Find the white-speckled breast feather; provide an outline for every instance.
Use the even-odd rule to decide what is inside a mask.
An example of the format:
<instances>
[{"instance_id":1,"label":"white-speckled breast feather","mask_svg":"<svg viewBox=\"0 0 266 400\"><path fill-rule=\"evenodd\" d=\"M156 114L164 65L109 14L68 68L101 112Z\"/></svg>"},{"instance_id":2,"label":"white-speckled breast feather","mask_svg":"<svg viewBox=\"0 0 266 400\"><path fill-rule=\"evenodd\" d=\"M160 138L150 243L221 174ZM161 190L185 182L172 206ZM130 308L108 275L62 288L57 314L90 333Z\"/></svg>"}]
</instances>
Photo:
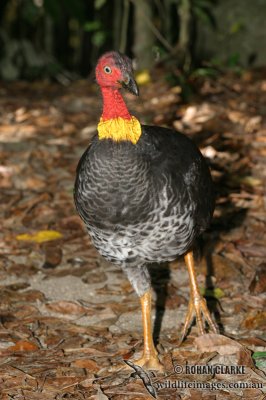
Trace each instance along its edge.
<instances>
[{"instance_id":1,"label":"white-speckled breast feather","mask_svg":"<svg viewBox=\"0 0 266 400\"><path fill-rule=\"evenodd\" d=\"M135 145L129 142L121 142L117 143L110 140L98 140L96 137L81 159L78 167L75 188L75 201L77 209L86 226L95 246L105 258L123 267L130 266L138 266L151 262L159 262L171 260L187 251L191 246L195 238L201 231L205 230L210 221L214 205L214 199L210 174L203 158L193 143L183 135L168 129L143 126L141 140Z\"/></svg>"}]
</instances>

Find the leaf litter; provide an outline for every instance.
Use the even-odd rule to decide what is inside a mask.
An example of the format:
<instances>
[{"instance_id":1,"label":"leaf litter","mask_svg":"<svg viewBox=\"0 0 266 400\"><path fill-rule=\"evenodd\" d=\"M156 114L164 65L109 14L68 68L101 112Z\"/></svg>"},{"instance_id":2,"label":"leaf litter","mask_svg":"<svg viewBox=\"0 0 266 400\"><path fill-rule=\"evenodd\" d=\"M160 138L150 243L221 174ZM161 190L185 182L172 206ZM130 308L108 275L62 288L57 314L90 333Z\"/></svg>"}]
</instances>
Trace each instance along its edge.
<instances>
[{"instance_id":1,"label":"leaf litter","mask_svg":"<svg viewBox=\"0 0 266 400\"><path fill-rule=\"evenodd\" d=\"M84 81L77 81L67 88L46 82L2 84L0 104L0 172L2 229L0 235L0 399L139 399L152 398L141 379L128 369L109 372L111 364L124 365L123 359L133 361L140 353L142 347L140 306L135 294L122 272L101 258L91 243L74 209L72 195L76 164L95 131L101 109L97 88ZM217 191L217 203L212 226L196 246L198 281L220 328L220 335L207 334L199 338L194 324L182 346L177 347L189 297L188 279L184 262L180 259L162 268L152 269L155 306L153 317L161 360L165 368L165 374L149 373L145 378L151 393L162 399L263 399L266 391L259 384L265 383L266 361L265 316L265 259L266 237L265 199L266 111L265 70L253 70L239 76L229 73L216 79L195 80L193 84L197 93L189 104L181 104L179 87L169 88L158 73L156 83L150 75L148 84L143 85L140 100L126 95L131 108L143 123L172 126L193 138L210 164ZM175 366L189 366L218 365L245 366L244 374L178 374ZM205 389L181 386L182 382L207 384ZM217 388L217 383L223 383L224 387Z\"/></svg>"}]
</instances>

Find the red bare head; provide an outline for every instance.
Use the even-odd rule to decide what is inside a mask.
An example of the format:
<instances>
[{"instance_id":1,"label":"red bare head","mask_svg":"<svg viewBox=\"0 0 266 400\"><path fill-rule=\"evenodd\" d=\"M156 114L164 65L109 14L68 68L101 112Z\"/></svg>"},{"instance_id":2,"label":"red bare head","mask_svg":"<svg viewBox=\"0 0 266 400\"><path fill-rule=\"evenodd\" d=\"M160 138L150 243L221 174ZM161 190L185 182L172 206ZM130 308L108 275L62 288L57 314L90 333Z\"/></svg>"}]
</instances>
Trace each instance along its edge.
<instances>
[{"instance_id":1,"label":"red bare head","mask_svg":"<svg viewBox=\"0 0 266 400\"><path fill-rule=\"evenodd\" d=\"M113 51L104 54L98 61L96 68L96 80L100 87L106 87L114 89L119 89L123 87L130 91L130 92L138 96L138 88L136 83L133 77L132 64L130 59L126 56L118 52Z\"/></svg>"}]
</instances>

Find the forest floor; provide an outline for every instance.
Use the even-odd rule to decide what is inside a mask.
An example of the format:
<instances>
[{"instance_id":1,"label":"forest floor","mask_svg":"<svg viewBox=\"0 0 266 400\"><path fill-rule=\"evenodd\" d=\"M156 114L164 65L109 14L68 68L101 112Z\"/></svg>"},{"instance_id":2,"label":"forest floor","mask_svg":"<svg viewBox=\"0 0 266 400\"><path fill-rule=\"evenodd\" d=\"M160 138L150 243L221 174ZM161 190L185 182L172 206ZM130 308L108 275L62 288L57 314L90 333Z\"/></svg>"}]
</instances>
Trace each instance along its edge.
<instances>
[{"instance_id":1,"label":"forest floor","mask_svg":"<svg viewBox=\"0 0 266 400\"><path fill-rule=\"evenodd\" d=\"M96 86L85 81L76 82L67 87L44 82L2 84L0 91L0 175L1 179L0 292L0 399L93 399L97 400L144 399L180 399L207 400L242 399L261 400L265 397L266 347L266 296L266 221L264 189L266 174L266 70L244 72L241 76L228 73L215 79L206 79L196 84L197 91L188 104L181 104L179 86L170 88L162 78L141 87L140 99L126 94L130 107L143 123L172 126L193 138L210 164L217 191L217 204L212 225L196 248L198 281L220 328L220 335L209 334L199 338L194 324L182 346L178 345L189 297L188 275L182 258L166 266L152 267L154 294L154 321L159 353L165 372L146 375L143 371L124 370L109 372L110 366L138 356L142 348L141 315L139 301L122 272L102 259L92 245L74 208L72 195L77 163L95 131L101 108L101 100ZM217 365L228 366L224 371L206 368Z\"/></svg>"}]
</instances>

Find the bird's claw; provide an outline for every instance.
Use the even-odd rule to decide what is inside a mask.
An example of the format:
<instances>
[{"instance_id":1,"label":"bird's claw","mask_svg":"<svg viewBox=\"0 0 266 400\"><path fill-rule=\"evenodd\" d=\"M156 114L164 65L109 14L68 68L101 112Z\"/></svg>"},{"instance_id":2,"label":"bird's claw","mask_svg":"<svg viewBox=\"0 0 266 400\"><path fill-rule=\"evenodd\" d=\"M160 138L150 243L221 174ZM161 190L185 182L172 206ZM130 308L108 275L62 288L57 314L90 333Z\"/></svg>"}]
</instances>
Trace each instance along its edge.
<instances>
[{"instance_id":1,"label":"bird's claw","mask_svg":"<svg viewBox=\"0 0 266 400\"><path fill-rule=\"evenodd\" d=\"M143 356L136 360L131 360L134 364L139 366L145 369L150 370L154 370L162 372L163 370L163 365L161 364L157 354L156 353L154 354L146 354L148 355L143 354Z\"/></svg>"},{"instance_id":2,"label":"bird's claw","mask_svg":"<svg viewBox=\"0 0 266 400\"><path fill-rule=\"evenodd\" d=\"M118 365L111 366L108 370L108 372L115 372L132 370L131 363L134 365L141 367L146 370L152 370L156 371L163 372L164 369L162 364L161 364L158 356L157 353L153 353L155 354L143 354L141 358L135 359L130 359L130 364L126 362L122 364L123 363L119 363Z\"/></svg>"},{"instance_id":3,"label":"bird's claw","mask_svg":"<svg viewBox=\"0 0 266 400\"><path fill-rule=\"evenodd\" d=\"M215 323L212 318L207 306L206 300L199 294L193 297L189 302L188 310L186 316L184 325L181 337L179 344L181 344L185 338L187 334L189 328L193 320L194 316L196 317L196 321L199 333L202 336L205 332L204 325L204 321L207 321L211 330L215 333L218 333L218 329Z\"/></svg>"}]
</instances>

